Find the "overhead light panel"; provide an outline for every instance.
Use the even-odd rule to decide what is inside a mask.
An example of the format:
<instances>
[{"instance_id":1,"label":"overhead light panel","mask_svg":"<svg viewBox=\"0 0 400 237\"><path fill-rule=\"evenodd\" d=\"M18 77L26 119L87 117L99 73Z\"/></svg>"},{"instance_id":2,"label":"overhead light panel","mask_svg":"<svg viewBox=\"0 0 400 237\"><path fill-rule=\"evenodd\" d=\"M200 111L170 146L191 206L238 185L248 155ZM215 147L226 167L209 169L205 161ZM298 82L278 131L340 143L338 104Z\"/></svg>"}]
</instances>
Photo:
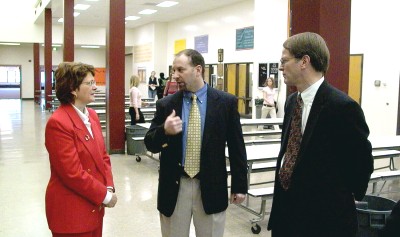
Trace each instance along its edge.
<instances>
[{"instance_id":1,"label":"overhead light panel","mask_svg":"<svg viewBox=\"0 0 400 237\"><path fill-rule=\"evenodd\" d=\"M100 48L100 46L92 45L83 45L80 47L85 48Z\"/></svg>"},{"instance_id":2,"label":"overhead light panel","mask_svg":"<svg viewBox=\"0 0 400 237\"><path fill-rule=\"evenodd\" d=\"M178 2L172 1L166 1L162 2L156 5L156 6L161 7L170 7L175 5L179 3Z\"/></svg>"},{"instance_id":3,"label":"overhead light panel","mask_svg":"<svg viewBox=\"0 0 400 237\"><path fill-rule=\"evenodd\" d=\"M63 45L57 44L52 44L52 47L61 47ZM46 45L42 44L43 47Z\"/></svg>"},{"instance_id":4,"label":"overhead light panel","mask_svg":"<svg viewBox=\"0 0 400 237\"><path fill-rule=\"evenodd\" d=\"M76 17L81 14L79 12L75 12L74 11L73 16Z\"/></svg>"},{"instance_id":5,"label":"overhead light panel","mask_svg":"<svg viewBox=\"0 0 400 237\"><path fill-rule=\"evenodd\" d=\"M63 18L59 18L58 21L59 23L63 23L64 21L64 19Z\"/></svg>"},{"instance_id":6,"label":"overhead light panel","mask_svg":"<svg viewBox=\"0 0 400 237\"><path fill-rule=\"evenodd\" d=\"M7 42L9 43L5 42L0 42L0 45L16 45L14 46L19 45L21 44L19 43L13 43Z\"/></svg>"},{"instance_id":7,"label":"overhead light panel","mask_svg":"<svg viewBox=\"0 0 400 237\"><path fill-rule=\"evenodd\" d=\"M157 10L147 9L140 11L139 14L146 15L155 14L153 13L157 12Z\"/></svg>"},{"instance_id":8,"label":"overhead light panel","mask_svg":"<svg viewBox=\"0 0 400 237\"><path fill-rule=\"evenodd\" d=\"M91 5L83 4L76 4L74 8L76 10L87 10L90 6Z\"/></svg>"},{"instance_id":9,"label":"overhead light panel","mask_svg":"<svg viewBox=\"0 0 400 237\"><path fill-rule=\"evenodd\" d=\"M100 0L87 0L85 1L92 2L96 2Z\"/></svg>"},{"instance_id":10,"label":"overhead light panel","mask_svg":"<svg viewBox=\"0 0 400 237\"><path fill-rule=\"evenodd\" d=\"M132 21L140 19L140 17L136 16L129 16L125 18L125 20L130 21Z\"/></svg>"}]
</instances>

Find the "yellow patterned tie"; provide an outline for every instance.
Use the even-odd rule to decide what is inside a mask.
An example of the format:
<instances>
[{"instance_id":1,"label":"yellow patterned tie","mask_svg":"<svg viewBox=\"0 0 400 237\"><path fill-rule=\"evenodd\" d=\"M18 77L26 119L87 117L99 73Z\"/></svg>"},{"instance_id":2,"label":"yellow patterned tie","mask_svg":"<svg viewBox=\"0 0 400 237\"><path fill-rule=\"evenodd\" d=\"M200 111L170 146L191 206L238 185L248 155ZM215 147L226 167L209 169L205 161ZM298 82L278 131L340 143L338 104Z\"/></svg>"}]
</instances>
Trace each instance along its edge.
<instances>
[{"instance_id":1,"label":"yellow patterned tie","mask_svg":"<svg viewBox=\"0 0 400 237\"><path fill-rule=\"evenodd\" d=\"M192 104L189 116L188 129L186 147L186 154L184 170L192 179L199 171L200 169L200 163L201 141L201 121L199 109L197 103L197 97L194 93L192 96Z\"/></svg>"}]
</instances>

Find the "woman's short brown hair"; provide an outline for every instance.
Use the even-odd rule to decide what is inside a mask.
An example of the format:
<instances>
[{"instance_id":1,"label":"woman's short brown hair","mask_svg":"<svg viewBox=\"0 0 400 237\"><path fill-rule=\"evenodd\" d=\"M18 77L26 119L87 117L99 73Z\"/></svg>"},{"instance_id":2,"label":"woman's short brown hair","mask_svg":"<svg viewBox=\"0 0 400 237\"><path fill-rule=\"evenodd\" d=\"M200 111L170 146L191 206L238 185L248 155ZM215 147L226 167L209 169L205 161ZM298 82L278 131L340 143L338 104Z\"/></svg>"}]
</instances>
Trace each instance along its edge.
<instances>
[{"instance_id":1,"label":"woman's short brown hair","mask_svg":"<svg viewBox=\"0 0 400 237\"><path fill-rule=\"evenodd\" d=\"M73 94L71 92L76 90L82 83L85 77L90 73L94 76L95 72L94 66L78 62L61 62L55 72L56 89L55 89L57 97L61 104L73 103L75 99Z\"/></svg>"}]
</instances>

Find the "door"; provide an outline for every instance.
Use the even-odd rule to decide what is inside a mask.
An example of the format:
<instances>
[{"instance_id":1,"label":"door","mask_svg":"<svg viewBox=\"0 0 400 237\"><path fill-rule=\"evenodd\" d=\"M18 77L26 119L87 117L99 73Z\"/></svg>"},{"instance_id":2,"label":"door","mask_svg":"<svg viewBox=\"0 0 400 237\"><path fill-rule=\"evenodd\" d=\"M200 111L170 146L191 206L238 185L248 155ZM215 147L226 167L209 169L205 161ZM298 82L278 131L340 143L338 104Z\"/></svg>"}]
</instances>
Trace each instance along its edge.
<instances>
[{"instance_id":1,"label":"door","mask_svg":"<svg viewBox=\"0 0 400 237\"><path fill-rule=\"evenodd\" d=\"M363 57L363 55L361 54L353 54L355 55L350 55L349 76L349 84L348 95L353 99L360 104L361 104L361 98L362 78Z\"/></svg>"}]
</instances>

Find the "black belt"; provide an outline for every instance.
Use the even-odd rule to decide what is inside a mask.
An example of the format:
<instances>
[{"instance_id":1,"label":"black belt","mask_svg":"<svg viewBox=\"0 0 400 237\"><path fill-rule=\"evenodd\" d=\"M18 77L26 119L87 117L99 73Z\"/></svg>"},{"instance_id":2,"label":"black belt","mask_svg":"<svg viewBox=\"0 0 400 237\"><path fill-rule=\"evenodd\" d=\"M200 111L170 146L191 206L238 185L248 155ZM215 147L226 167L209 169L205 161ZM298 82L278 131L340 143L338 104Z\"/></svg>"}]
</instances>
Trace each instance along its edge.
<instances>
[{"instance_id":1,"label":"black belt","mask_svg":"<svg viewBox=\"0 0 400 237\"><path fill-rule=\"evenodd\" d=\"M275 106L268 105L266 104L262 104L265 106L269 107L273 107Z\"/></svg>"}]
</instances>

